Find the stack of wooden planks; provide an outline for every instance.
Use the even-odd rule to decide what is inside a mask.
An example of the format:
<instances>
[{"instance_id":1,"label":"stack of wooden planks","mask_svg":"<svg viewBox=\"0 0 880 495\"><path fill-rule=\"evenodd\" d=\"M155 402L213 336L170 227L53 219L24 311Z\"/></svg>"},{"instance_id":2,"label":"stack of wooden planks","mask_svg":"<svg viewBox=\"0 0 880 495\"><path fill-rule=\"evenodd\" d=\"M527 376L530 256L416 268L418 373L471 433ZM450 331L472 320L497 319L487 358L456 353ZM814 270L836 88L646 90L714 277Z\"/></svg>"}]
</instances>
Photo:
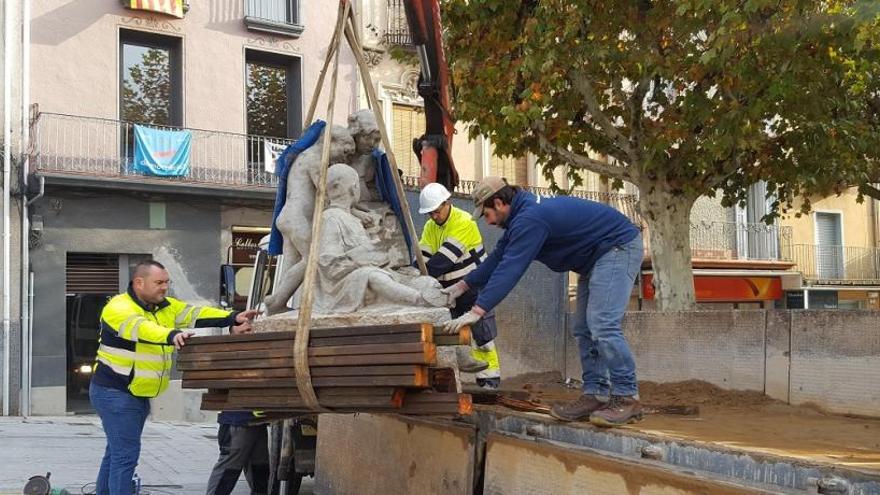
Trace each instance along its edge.
<instances>
[{"instance_id":1,"label":"stack of wooden planks","mask_svg":"<svg viewBox=\"0 0 880 495\"><path fill-rule=\"evenodd\" d=\"M470 343L470 330L466 329L457 335L435 335L431 324L403 324L399 325L311 329L309 344L309 362L311 378L319 403L324 407L340 412L388 412L426 415L471 414L471 396L450 391L447 374L436 368L436 345L466 345ZM293 413L309 411L297 389L293 352L294 332L268 332L254 334L192 337L179 352L177 368L183 372L183 388L208 389L202 399L202 410L257 410L269 413Z\"/></svg>"}]
</instances>

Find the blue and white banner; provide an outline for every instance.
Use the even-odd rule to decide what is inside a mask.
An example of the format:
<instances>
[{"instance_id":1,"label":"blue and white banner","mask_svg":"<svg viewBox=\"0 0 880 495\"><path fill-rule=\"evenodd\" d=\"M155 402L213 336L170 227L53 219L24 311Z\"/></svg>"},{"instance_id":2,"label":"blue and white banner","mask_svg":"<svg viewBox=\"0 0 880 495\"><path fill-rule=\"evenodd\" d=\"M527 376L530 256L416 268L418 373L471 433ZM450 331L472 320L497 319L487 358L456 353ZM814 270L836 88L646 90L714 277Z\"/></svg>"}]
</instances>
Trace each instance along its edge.
<instances>
[{"instance_id":1,"label":"blue and white banner","mask_svg":"<svg viewBox=\"0 0 880 495\"><path fill-rule=\"evenodd\" d=\"M190 155L192 135L190 131L180 131L160 130L135 124L134 129L135 140L134 149L134 163L133 170L142 174L161 176L184 176L188 174L190 169Z\"/></svg>"}]
</instances>

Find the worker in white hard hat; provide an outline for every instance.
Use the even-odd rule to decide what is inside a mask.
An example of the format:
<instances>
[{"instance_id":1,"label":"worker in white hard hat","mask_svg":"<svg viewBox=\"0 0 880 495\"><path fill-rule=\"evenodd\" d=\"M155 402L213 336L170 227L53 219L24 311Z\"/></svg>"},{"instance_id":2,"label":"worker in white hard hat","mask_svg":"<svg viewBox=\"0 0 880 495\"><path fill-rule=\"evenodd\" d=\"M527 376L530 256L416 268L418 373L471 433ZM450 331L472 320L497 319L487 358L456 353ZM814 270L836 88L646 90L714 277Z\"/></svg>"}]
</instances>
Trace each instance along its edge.
<instances>
[{"instance_id":1,"label":"worker in white hard hat","mask_svg":"<svg viewBox=\"0 0 880 495\"><path fill-rule=\"evenodd\" d=\"M439 280L444 288L455 284L476 268L486 257L477 223L472 218L471 214L453 206L450 200L451 194L442 184L432 183L424 187L419 196L419 213L429 217L423 230L419 245L425 258L429 275ZM497 334L494 312L485 316L472 327L472 347L469 359L459 358L460 371L475 372L478 386L496 389L500 383L500 363L494 341ZM477 298L476 292L470 291L456 299L456 305L450 310L454 319L470 311Z\"/></svg>"}]
</instances>

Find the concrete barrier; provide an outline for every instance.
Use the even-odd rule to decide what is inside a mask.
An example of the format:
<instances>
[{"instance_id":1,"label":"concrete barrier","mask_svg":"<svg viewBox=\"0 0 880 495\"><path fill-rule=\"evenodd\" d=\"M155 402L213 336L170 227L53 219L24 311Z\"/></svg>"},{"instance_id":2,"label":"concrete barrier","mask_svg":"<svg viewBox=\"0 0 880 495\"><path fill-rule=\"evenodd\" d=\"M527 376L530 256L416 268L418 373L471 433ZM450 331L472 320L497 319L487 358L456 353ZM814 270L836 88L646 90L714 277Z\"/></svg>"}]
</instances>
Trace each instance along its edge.
<instances>
[{"instance_id":1,"label":"concrete barrier","mask_svg":"<svg viewBox=\"0 0 880 495\"><path fill-rule=\"evenodd\" d=\"M794 404L812 403L826 410L840 413L873 416L880 416L880 324L880 318L875 311L795 311L791 313L790 342L790 402Z\"/></svg>"},{"instance_id":2,"label":"concrete barrier","mask_svg":"<svg viewBox=\"0 0 880 495\"><path fill-rule=\"evenodd\" d=\"M874 311L800 310L725 310L719 311L667 312L629 312L624 321L624 331L635 357L639 379L663 383L690 380L702 380L726 389L761 391L773 398L795 404L812 403L830 412L880 417L880 314ZM574 339L569 336L566 348L565 376L580 379L581 370Z\"/></svg>"}]
</instances>

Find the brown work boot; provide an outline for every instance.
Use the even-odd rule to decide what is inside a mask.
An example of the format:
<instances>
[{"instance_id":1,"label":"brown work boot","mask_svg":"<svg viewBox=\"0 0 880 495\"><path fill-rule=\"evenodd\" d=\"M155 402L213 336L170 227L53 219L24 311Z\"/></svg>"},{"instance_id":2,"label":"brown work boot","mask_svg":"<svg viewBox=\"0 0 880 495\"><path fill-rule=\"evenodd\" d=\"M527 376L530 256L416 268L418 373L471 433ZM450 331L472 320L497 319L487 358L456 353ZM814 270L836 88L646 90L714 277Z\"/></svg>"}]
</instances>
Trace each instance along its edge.
<instances>
[{"instance_id":1,"label":"brown work boot","mask_svg":"<svg viewBox=\"0 0 880 495\"><path fill-rule=\"evenodd\" d=\"M607 402L598 400L595 395L584 393L577 399L571 402L556 404L552 407L550 413L552 417L564 421L575 421L588 418L595 411L605 406Z\"/></svg>"},{"instance_id":2,"label":"brown work boot","mask_svg":"<svg viewBox=\"0 0 880 495\"><path fill-rule=\"evenodd\" d=\"M630 396L616 396L612 395L610 400L602 408L597 410L590 415L590 423L598 426L607 427L613 427L625 425L629 423L633 423L642 419L642 407L640 401Z\"/></svg>"}]
</instances>

